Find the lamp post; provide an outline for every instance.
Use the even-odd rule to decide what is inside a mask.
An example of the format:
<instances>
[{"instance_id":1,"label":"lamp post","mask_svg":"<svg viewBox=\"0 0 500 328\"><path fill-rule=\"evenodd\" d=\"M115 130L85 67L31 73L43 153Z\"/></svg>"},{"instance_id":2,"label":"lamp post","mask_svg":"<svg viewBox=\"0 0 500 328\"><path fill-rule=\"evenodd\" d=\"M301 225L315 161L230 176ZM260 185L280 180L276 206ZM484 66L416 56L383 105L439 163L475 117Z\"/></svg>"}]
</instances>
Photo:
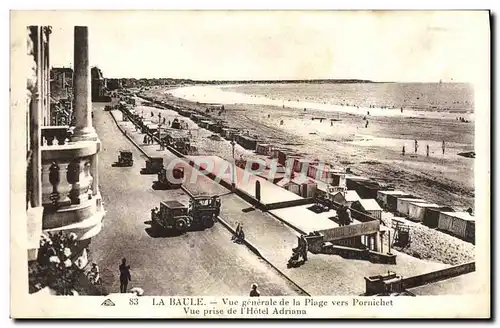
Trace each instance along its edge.
<instances>
[{"instance_id":1,"label":"lamp post","mask_svg":"<svg viewBox=\"0 0 500 328\"><path fill-rule=\"evenodd\" d=\"M233 166L232 175L232 190L234 193L235 189L236 173L236 165L235 160L236 162L235 155L235 143L234 138L233 138L230 143L232 147Z\"/></svg>"}]
</instances>

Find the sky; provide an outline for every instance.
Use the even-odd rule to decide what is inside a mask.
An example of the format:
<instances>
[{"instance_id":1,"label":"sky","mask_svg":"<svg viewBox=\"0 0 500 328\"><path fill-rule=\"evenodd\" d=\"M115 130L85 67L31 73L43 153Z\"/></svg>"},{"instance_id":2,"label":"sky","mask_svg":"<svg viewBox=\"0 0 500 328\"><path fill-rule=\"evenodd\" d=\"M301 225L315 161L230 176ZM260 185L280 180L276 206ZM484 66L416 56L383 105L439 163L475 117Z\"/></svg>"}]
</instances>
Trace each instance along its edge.
<instances>
[{"instance_id":1,"label":"sky","mask_svg":"<svg viewBox=\"0 0 500 328\"><path fill-rule=\"evenodd\" d=\"M53 12L30 16L25 12L24 21L46 23L53 27L51 38L51 66L72 66L73 54L73 25L85 25L89 27L89 46L91 65L97 65L106 77L165 78L189 78L197 80L322 79L365 79L377 81L428 82L448 81L471 82L485 72L485 62L489 62L489 29L487 12L426 12L312 11L294 12L250 11L246 12L214 11L202 12L146 11Z\"/></svg>"}]
</instances>

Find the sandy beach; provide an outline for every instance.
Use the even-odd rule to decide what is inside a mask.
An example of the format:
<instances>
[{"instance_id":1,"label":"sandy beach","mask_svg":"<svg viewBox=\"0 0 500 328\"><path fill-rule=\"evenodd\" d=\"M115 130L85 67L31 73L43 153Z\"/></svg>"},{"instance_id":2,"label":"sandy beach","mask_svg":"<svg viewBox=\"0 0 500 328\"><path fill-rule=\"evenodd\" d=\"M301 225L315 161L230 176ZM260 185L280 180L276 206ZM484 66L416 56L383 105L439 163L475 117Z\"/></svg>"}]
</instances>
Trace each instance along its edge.
<instances>
[{"instance_id":1,"label":"sandy beach","mask_svg":"<svg viewBox=\"0 0 500 328\"><path fill-rule=\"evenodd\" d=\"M305 157L324 160L344 169L348 167L356 173L370 177L439 204L465 209L474 206L474 186L473 171L474 159L460 156L457 153L474 151L474 124L458 122L455 117L426 118L397 115L374 116L372 107L369 116L357 109L356 114L339 111L328 111L307 107L301 102L300 109L259 103L259 98L233 92L228 93L212 86L203 87L197 86L170 90L158 88L145 91L146 95L196 107L203 108L202 103L224 103L226 110L218 119L223 119L231 125L248 131L263 140L278 146L287 148ZM414 147L414 140L418 140L418 148L415 154ZM442 153L442 143L445 139L445 154ZM426 156L426 146L429 145L429 157ZM256 100L254 104L243 103ZM405 145L405 156L401 154ZM178 98L185 95L187 99ZM324 120L313 119L322 117ZM368 123L366 127L365 115Z\"/></svg>"}]
</instances>

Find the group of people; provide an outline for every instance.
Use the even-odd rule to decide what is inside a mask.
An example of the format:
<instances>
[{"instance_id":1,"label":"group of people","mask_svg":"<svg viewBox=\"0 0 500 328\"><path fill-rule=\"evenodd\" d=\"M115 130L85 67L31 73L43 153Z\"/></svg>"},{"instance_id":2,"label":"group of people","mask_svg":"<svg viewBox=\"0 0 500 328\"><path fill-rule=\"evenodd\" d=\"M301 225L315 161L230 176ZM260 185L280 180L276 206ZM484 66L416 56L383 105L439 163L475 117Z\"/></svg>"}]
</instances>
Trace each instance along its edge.
<instances>
[{"instance_id":1,"label":"group of people","mask_svg":"<svg viewBox=\"0 0 500 328\"><path fill-rule=\"evenodd\" d=\"M143 139L143 143L149 145L149 144L153 144L154 142L153 138L150 136L146 134Z\"/></svg>"},{"instance_id":2,"label":"group of people","mask_svg":"<svg viewBox=\"0 0 500 328\"><path fill-rule=\"evenodd\" d=\"M418 140L415 140L414 143L414 149L415 155L418 151L418 146L419 148ZM442 142L442 153L444 156L446 148L446 144L444 140ZM429 157L430 153L430 147L427 143L426 148L426 156ZM406 148L405 145L403 145L402 150L402 155L404 156L406 152Z\"/></svg>"}]
</instances>

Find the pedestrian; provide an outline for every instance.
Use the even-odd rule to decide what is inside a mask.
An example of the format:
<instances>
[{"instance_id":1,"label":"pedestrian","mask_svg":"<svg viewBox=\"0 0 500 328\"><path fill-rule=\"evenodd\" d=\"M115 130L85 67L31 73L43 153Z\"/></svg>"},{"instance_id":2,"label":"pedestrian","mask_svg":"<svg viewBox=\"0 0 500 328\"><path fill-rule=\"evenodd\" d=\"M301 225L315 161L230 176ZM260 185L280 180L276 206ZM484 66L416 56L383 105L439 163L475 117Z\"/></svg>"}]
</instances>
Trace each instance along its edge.
<instances>
[{"instance_id":1,"label":"pedestrian","mask_svg":"<svg viewBox=\"0 0 500 328\"><path fill-rule=\"evenodd\" d=\"M428 144L426 147L427 158L428 156L429 158L429 153L430 149Z\"/></svg>"},{"instance_id":2,"label":"pedestrian","mask_svg":"<svg viewBox=\"0 0 500 328\"><path fill-rule=\"evenodd\" d=\"M367 128L369 123L369 122L367 119L365 126L365 128Z\"/></svg>"},{"instance_id":3,"label":"pedestrian","mask_svg":"<svg viewBox=\"0 0 500 328\"><path fill-rule=\"evenodd\" d=\"M414 141L415 145L415 153L417 153L418 147L418 141L416 140Z\"/></svg>"},{"instance_id":4,"label":"pedestrian","mask_svg":"<svg viewBox=\"0 0 500 328\"><path fill-rule=\"evenodd\" d=\"M402 149L402 154L404 157L405 153L405 146L403 146Z\"/></svg>"},{"instance_id":5,"label":"pedestrian","mask_svg":"<svg viewBox=\"0 0 500 328\"><path fill-rule=\"evenodd\" d=\"M444 156L445 153L445 142L443 139L442 144L442 152Z\"/></svg>"},{"instance_id":6,"label":"pedestrian","mask_svg":"<svg viewBox=\"0 0 500 328\"><path fill-rule=\"evenodd\" d=\"M301 243L302 245L301 250L301 254L304 262L306 262L308 258L307 259L308 249L308 243L306 237L305 239L305 235L301 235L301 237L300 237L302 241Z\"/></svg>"},{"instance_id":7,"label":"pedestrian","mask_svg":"<svg viewBox=\"0 0 500 328\"><path fill-rule=\"evenodd\" d=\"M258 288L258 285L254 283L255 284L252 284L251 288L250 297L260 297L260 293L257 288Z\"/></svg>"},{"instance_id":8,"label":"pedestrian","mask_svg":"<svg viewBox=\"0 0 500 328\"><path fill-rule=\"evenodd\" d=\"M123 258L122 263L119 267L120 275L120 293L126 293L127 289L128 282L131 281L130 266L131 265L126 265L126 260L127 259Z\"/></svg>"}]
</instances>

